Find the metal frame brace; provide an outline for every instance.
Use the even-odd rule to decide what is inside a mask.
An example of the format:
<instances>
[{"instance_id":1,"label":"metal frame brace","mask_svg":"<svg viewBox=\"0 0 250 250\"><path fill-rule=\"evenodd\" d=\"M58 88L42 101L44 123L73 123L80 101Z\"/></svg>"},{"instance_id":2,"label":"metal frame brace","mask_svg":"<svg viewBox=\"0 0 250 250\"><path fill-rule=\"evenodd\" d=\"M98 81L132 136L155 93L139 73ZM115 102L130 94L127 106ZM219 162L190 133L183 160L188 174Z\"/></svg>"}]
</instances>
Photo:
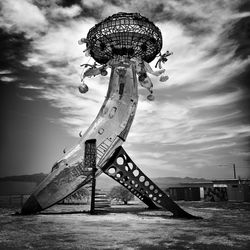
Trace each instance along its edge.
<instances>
[{"instance_id":1,"label":"metal frame brace","mask_svg":"<svg viewBox=\"0 0 250 250\"><path fill-rule=\"evenodd\" d=\"M142 172L138 167L131 159L121 146L117 148L112 156L104 166L102 169L103 172L115 180L120 184L126 188L137 197L142 201L151 209L156 209L160 206L172 212L174 217L182 218L195 219L200 219L201 217L194 216L185 211L177 204Z\"/></svg>"}]
</instances>

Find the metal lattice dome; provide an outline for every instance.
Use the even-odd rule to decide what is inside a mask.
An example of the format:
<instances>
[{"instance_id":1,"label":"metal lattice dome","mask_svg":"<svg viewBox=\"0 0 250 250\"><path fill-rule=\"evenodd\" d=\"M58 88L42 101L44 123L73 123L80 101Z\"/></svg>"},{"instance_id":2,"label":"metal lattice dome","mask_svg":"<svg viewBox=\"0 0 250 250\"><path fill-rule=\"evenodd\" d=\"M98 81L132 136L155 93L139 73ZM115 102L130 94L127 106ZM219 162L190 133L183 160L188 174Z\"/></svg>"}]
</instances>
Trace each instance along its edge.
<instances>
[{"instance_id":1,"label":"metal lattice dome","mask_svg":"<svg viewBox=\"0 0 250 250\"><path fill-rule=\"evenodd\" d=\"M135 57L140 58L147 62L151 62L161 50L162 46L162 36L159 28L155 26L153 22L142 16L138 13L117 13L105 19L90 29L87 35L87 46L90 52L90 54L98 63L103 64L107 63L111 59L117 56L127 56L130 58Z\"/></svg>"}]
</instances>

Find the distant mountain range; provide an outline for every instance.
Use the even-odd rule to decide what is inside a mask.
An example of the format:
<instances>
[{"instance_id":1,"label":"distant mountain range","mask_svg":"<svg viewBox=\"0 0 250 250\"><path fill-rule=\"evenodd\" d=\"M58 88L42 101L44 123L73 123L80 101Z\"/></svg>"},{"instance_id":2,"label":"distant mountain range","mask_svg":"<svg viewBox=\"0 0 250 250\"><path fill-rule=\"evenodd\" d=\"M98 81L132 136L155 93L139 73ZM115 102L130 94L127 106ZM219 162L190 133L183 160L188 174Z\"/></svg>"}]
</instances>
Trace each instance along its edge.
<instances>
[{"instance_id":1,"label":"distant mountain range","mask_svg":"<svg viewBox=\"0 0 250 250\"><path fill-rule=\"evenodd\" d=\"M187 177L183 178L177 177L159 177L157 178L152 178L152 181L156 183L160 188L164 190L169 187L172 186L182 183L206 182L210 180L208 180L203 178L193 178ZM37 185L48 175L43 173L39 173L37 174L28 175L12 176L4 177L0 178L0 183L5 183L9 185L15 185L15 182L22 183L35 183L35 185ZM97 178L96 182L97 188L107 191L111 190L112 187L119 185L118 183L111 178L103 174Z\"/></svg>"},{"instance_id":2,"label":"distant mountain range","mask_svg":"<svg viewBox=\"0 0 250 250\"><path fill-rule=\"evenodd\" d=\"M39 173L37 174L27 175L11 176L4 177L0 178L0 182L12 181L21 182L33 182L37 184L38 184L48 175L43 173Z\"/></svg>"}]
</instances>

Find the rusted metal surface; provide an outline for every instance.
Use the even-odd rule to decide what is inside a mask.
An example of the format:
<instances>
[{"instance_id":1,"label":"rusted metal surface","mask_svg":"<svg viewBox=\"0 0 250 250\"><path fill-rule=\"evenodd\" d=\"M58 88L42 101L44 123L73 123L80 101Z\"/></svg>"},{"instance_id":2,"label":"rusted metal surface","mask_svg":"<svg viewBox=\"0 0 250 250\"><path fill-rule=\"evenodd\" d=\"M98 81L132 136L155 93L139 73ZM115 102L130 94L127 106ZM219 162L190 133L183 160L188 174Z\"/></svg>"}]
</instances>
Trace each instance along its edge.
<instances>
[{"instance_id":1,"label":"rusted metal surface","mask_svg":"<svg viewBox=\"0 0 250 250\"><path fill-rule=\"evenodd\" d=\"M138 92L135 70L135 64L129 60L110 60L111 73L109 85L105 100L96 118L86 132L82 136L78 144L71 150L64 155L53 167L52 171L40 185L36 189L32 196L33 204L35 199L42 209L48 208L69 195L82 186L91 181L91 173L84 163L84 149L85 141L89 139L96 139L97 153L97 157L96 161L98 169L96 173L97 177L101 173L101 169L106 162L112 155L116 148L120 146L126 139L129 130L134 118L138 100Z\"/></svg>"}]
</instances>

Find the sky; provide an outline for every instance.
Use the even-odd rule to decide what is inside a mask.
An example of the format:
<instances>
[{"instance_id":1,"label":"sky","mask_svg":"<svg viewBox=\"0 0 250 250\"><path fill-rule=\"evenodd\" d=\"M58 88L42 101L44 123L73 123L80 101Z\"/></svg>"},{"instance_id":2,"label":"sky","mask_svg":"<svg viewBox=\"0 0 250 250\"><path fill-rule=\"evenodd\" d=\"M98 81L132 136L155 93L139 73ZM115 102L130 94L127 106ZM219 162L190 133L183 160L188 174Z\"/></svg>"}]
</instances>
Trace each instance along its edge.
<instances>
[{"instance_id":1,"label":"sky","mask_svg":"<svg viewBox=\"0 0 250 250\"><path fill-rule=\"evenodd\" d=\"M127 152L144 173L151 177L178 176L176 177L233 178L233 163L236 167L236 175L242 178L250 178L250 62L250 2L246 0L215 0L211 1L193 0L125 0L76 0L72 1L60 0L53 1L43 0L2 0L0 4L0 98L1 102L0 155L0 177L14 175L41 173L48 173L54 163L62 156L64 148L71 148L79 139L79 132L86 130L96 116L104 100L108 85L110 72L108 76L100 76L85 80L89 87L89 92L83 96L78 92L81 70L80 64L90 61L83 53L84 45L79 46L77 41L86 36L90 28L108 16L120 12L137 12L153 21L161 30L163 38L162 52L168 50L174 52L164 67L169 77L168 81L163 83L153 76L155 101L151 102L146 99L147 91L139 87L139 103L134 122L124 147ZM156 65L154 60L150 66Z\"/></svg>"}]
</instances>

